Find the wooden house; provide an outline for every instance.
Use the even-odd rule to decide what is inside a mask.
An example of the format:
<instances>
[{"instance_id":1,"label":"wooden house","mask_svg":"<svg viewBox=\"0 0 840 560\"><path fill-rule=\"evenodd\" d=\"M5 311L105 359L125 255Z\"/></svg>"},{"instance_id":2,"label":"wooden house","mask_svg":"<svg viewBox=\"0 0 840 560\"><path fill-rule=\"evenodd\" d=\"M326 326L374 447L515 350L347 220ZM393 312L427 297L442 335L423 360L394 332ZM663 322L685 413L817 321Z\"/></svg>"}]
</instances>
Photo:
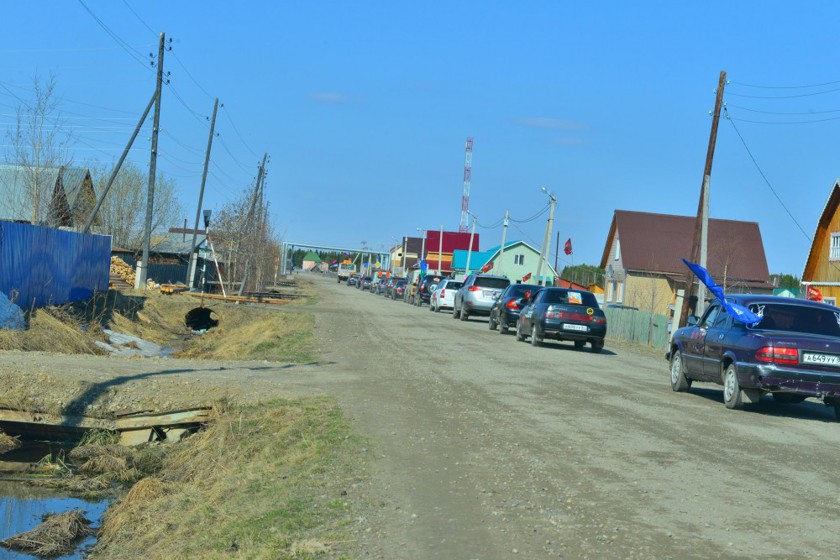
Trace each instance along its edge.
<instances>
[{"instance_id":1,"label":"wooden house","mask_svg":"<svg viewBox=\"0 0 840 560\"><path fill-rule=\"evenodd\" d=\"M690 258L696 217L616 210L607 236L600 266L605 269L605 303L621 304L660 314L668 314L675 300L677 289L684 289L687 269L680 258ZM773 286L771 282L758 223L731 220L709 219L709 227L707 268L714 279L728 293L772 293Z\"/></svg>"},{"instance_id":2,"label":"wooden house","mask_svg":"<svg viewBox=\"0 0 840 560\"><path fill-rule=\"evenodd\" d=\"M806 286L805 294L811 292L810 299L821 299L825 302L836 306L840 295L840 179L834 184L818 221L812 243L802 275L802 284Z\"/></svg>"}]
</instances>

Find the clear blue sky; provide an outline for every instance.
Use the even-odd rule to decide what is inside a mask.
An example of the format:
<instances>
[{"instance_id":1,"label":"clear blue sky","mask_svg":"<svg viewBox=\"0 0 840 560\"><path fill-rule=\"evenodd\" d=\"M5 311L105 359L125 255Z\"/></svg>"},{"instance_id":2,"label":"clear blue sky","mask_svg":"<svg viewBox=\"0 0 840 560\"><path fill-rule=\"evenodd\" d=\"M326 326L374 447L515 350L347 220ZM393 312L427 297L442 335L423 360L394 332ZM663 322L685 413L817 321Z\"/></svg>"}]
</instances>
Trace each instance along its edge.
<instances>
[{"instance_id":1,"label":"clear blue sky","mask_svg":"<svg viewBox=\"0 0 840 560\"><path fill-rule=\"evenodd\" d=\"M547 203L543 185L558 195L555 231L574 240L574 263L599 264L614 209L693 215L696 210L719 70L729 73L725 99L735 123L770 185L761 177L730 121L721 120L711 191L711 217L759 222L770 271L801 275L816 223L839 169L840 71L833 59L840 3L818 2L800 6L787 2L621 3L524 2L174 2L122 0L84 0L85 4L126 47L120 46L76 0L4 2L0 54L0 122L8 128L16 101L9 91L25 99L33 73L56 74L65 117L75 130L75 162L116 159L155 86L147 54L157 50L157 34L162 31L174 40L164 62L173 86L164 90L159 169L177 180L186 216L193 223L213 96L222 101L204 207L217 209L249 185L264 151L271 155L267 187L276 229L290 241L382 248L420 228L457 229L460 211L465 138L474 137L471 208L482 226L496 225L508 208L515 220L531 217ZM540 243L546 222L543 218L509 229L508 238ZM478 227L483 250L500 242L501 228ZM148 165L148 125L131 158ZM830 85L781 89L757 88L745 84L768 86Z\"/></svg>"}]
</instances>

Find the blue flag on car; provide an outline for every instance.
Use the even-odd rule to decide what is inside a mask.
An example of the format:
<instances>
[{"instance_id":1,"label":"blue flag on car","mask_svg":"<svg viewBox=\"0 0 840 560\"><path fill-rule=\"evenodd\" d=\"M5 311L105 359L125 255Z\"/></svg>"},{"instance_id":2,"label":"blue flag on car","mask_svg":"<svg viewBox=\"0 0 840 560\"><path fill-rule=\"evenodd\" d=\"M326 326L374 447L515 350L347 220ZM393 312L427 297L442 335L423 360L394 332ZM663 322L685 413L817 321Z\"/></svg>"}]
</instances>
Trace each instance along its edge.
<instances>
[{"instance_id":1,"label":"blue flag on car","mask_svg":"<svg viewBox=\"0 0 840 560\"><path fill-rule=\"evenodd\" d=\"M726 301L723 289L715 283L705 268L701 266L682 259L684 263L698 278L717 298L725 309L732 315L734 319L747 324L753 324L758 322L763 318L743 306Z\"/></svg>"}]
</instances>

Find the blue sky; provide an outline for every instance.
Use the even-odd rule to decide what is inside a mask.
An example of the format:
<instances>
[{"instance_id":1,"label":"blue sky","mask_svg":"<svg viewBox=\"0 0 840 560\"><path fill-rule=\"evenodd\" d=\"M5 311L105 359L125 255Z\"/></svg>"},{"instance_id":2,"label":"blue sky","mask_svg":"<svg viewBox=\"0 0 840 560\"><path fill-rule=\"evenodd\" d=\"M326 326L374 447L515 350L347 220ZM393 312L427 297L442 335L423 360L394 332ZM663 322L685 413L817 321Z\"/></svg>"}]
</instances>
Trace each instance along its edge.
<instances>
[{"instance_id":1,"label":"blue sky","mask_svg":"<svg viewBox=\"0 0 840 560\"><path fill-rule=\"evenodd\" d=\"M363 240L379 250L420 228L458 229L466 137L475 137L470 208L478 219L482 250L499 243L504 212L521 221L539 212L548 203L541 186L558 195L555 232L574 241L574 255L560 262L599 264L614 209L693 215L696 211L719 71L728 71L725 99L733 121L721 120L711 186L711 217L759 222L770 271L801 274L817 220L839 170L840 70L834 61L834 24L840 15L840 4L815 2L803 7L781 2L630 3L510 2L174 2L119 0L83 0L120 42L107 33L77 0L4 2L4 31L0 43L0 124L9 127L16 95L26 99L33 73L56 75L65 118L75 130L75 162L115 160L155 87L147 54L157 50L157 34L163 30L174 41L165 61L172 85L163 92L159 169L177 180L185 216L193 222L213 97L222 101L204 207L217 209L249 186L263 152L271 154L267 187L275 229L290 241L359 247ZM540 245L546 221L542 218L510 228L507 236ZM148 124L131 158L148 166Z\"/></svg>"}]
</instances>

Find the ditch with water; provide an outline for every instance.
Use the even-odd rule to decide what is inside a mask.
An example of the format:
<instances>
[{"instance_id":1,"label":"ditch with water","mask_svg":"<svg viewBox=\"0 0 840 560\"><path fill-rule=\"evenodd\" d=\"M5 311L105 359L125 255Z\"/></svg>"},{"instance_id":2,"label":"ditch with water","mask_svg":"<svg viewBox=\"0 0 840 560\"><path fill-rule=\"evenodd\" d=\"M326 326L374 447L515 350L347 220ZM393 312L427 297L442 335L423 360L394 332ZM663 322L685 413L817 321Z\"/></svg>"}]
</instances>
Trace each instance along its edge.
<instances>
[{"instance_id":1,"label":"ditch with water","mask_svg":"<svg viewBox=\"0 0 840 560\"><path fill-rule=\"evenodd\" d=\"M40 524L46 514L57 514L72 510L81 510L86 518L92 522L91 527L96 528L100 526L103 515L110 502L109 497L90 500L79 497L72 497L58 491L30 485L25 482L25 475L0 473L0 541L21 533L32 530ZM8 463L36 463L48 456L53 458L60 457L68 451L69 447L54 443L25 441L21 447L0 455L0 461ZM57 558L66 559L80 559L85 557L87 551L95 542L95 536L90 536L79 542L74 552ZM31 559L36 557L0 547L0 559Z\"/></svg>"}]
</instances>

